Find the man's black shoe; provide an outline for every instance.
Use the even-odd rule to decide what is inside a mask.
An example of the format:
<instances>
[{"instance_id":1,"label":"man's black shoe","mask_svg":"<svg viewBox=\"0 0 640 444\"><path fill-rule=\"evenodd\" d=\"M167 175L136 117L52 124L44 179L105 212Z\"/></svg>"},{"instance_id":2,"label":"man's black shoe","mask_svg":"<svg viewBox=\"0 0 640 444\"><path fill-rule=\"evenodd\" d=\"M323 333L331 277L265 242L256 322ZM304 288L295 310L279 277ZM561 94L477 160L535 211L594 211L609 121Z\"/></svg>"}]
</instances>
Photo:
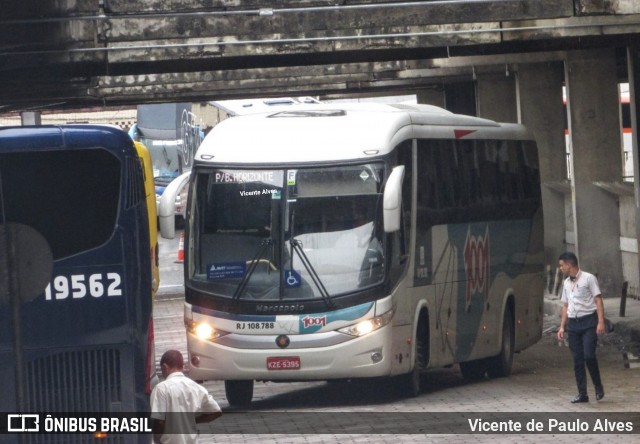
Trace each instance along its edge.
<instances>
[{"instance_id":1,"label":"man's black shoe","mask_svg":"<svg viewBox=\"0 0 640 444\"><path fill-rule=\"evenodd\" d=\"M598 401L604 398L605 392L604 394L604 390L602 386L598 386L600 387L596 387L595 391L596 395L596 400L598 400Z\"/></svg>"},{"instance_id":2,"label":"man's black shoe","mask_svg":"<svg viewBox=\"0 0 640 444\"><path fill-rule=\"evenodd\" d=\"M589 398L588 395L578 395L570 402L573 403L584 403L589 402Z\"/></svg>"}]
</instances>

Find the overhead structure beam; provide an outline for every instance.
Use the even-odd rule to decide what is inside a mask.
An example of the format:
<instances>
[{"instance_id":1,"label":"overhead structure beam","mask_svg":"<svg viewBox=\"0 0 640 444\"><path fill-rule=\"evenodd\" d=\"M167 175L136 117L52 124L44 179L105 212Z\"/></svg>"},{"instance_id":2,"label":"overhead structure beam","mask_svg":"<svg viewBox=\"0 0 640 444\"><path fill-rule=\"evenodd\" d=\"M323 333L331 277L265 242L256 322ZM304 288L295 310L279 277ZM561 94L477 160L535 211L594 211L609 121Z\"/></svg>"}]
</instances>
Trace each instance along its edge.
<instances>
[{"instance_id":1,"label":"overhead structure beam","mask_svg":"<svg viewBox=\"0 0 640 444\"><path fill-rule=\"evenodd\" d=\"M181 101L194 98L215 99L241 94L271 96L293 91L318 95L326 85L326 94L429 87L468 76L480 65L507 65L529 57L556 59L555 54L578 47L625 47L639 42L640 6L630 1L607 2L582 0L440 0L432 1L352 0L338 4L333 0L282 0L275 2L248 0L193 2L189 0L67 0L52 2L23 0L19 6L5 6L0 16L0 111L62 104L66 107L93 104L125 104L147 99L153 101Z\"/></svg>"}]
</instances>

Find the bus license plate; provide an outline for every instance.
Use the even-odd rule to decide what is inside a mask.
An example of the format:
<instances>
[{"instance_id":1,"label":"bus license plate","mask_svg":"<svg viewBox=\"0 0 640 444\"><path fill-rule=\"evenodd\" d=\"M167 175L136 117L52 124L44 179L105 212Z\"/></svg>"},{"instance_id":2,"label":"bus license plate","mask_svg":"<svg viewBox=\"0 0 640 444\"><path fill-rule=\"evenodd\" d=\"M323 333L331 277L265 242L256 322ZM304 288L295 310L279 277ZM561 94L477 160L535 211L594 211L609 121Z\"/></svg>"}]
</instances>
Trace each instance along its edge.
<instances>
[{"instance_id":1,"label":"bus license plate","mask_svg":"<svg viewBox=\"0 0 640 444\"><path fill-rule=\"evenodd\" d=\"M266 366L267 364L267 370L296 370L301 368L301 364L300 357L267 357Z\"/></svg>"}]
</instances>

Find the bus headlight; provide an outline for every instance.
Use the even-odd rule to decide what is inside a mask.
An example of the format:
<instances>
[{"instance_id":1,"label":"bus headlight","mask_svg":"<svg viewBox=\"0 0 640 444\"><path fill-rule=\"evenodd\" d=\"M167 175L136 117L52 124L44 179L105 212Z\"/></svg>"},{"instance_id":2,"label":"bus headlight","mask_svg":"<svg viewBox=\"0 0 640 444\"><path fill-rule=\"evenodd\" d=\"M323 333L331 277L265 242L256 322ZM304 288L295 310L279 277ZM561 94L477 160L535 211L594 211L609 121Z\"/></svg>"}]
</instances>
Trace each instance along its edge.
<instances>
[{"instance_id":1,"label":"bus headlight","mask_svg":"<svg viewBox=\"0 0 640 444\"><path fill-rule=\"evenodd\" d=\"M195 331L196 336L202 340L207 340L213 336L214 330L209 324L205 323L201 323L196 326Z\"/></svg>"},{"instance_id":2,"label":"bus headlight","mask_svg":"<svg viewBox=\"0 0 640 444\"><path fill-rule=\"evenodd\" d=\"M217 339L228 334L228 332L215 328L206 322L196 322L190 319L185 319L185 324L186 330L190 333L195 335L201 340L205 341L209 341Z\"/></svg>"},{"instance_id":3,"label":"bus headlight","mask_svg":"<svg viewBox=\"0 0 640 444\"><path fill-rule=\"evenodd\" d=\"M383 314L367 320L365 320L353 325L339 329L338 331L345 334L358 337L363 336L381 328L390 323L396 310L392 309Z\"/></svg>"}]
</instances>

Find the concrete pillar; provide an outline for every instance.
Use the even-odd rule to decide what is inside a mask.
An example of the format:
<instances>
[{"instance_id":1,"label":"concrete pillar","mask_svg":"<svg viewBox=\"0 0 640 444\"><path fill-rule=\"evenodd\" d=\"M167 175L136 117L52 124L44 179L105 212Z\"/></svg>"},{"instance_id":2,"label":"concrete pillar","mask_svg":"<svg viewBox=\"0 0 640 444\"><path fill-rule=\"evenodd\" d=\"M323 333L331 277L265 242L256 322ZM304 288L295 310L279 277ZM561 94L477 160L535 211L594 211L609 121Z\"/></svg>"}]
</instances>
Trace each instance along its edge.
<instances>
[{"instance_id":1,"label":"concrete pillar","mask_svg":"<svg viewBox=\"0 0 640 444\"><path fill-rule=\"evenodd\" d=\"M630 99L630 112L632 132L632 150L634 170L634 193L636 240L637 249L636 252L636 263L637 273L636 277L640 275L640 261L637 253L640 252L640 188L636 185L640 184L640 137L638 123L638 118L640 115L640 102L638 95L640 92L640 48L636 46L627 47L627 54L628 76ZM637 285L638 281L632 282Z\"/></svg>"},{"instance_id":2,"label":"concrete pillar","mask_svg":"<svg viewBox=\"0 0 640 444\"><path fill-rule=\"evenodd\" d=\"M445 96L444 89L422 89L416 92L417 99L417 103L421 104L425 104L437 106L445 109Z\"/></svg>"},{"instance_id":3,"label":"concrete pillar","mask_svg":"<svg viewBox=\"0 0 640 444\"><path fill-rule=\"evenodd\" d=\"M565 73L569 129L571 141L571 163L573 172L571 181L576 248L582 268L598 275L604 296L620 296L622 284L622 267L620 247L620 216L617 198L596 186L594 182L613 182L622 180L622 162L619 114L619 97L614 49L568 51L565 61Z\"/></svg>"},{"instance_id":4,"label":"concrete pillar","mask_svg":"<svg viewBox=\"0 0 640 444\"><path fill-rule=\"evenodd\" d=\"M504 73L481 74L477 75L476 90L476 98L477 116L501 122L516 123L518 116L517 111L516 88L515 76L512 72L508 75Z\"/></svg>"},{"instance_id":5,"label":"concrete pillar","mask_svg":"<svg viewBox=\"0 0 640 444\"><path fill-rule=\"evenodd\" d=\"M476 96L475 83L470 81L468 82L460 82L445 85L445 108L454 113L475 116L477 111L476 106Z\"/></svg>"},{"instance_id":6,"label":"concrete pillar","mask_svg":"<svg viewBox=\"0 0 640 444\"><path fill-rule=\"evenodd\" d=\"M558 62L519 65L517 69L517 83L518 111L520 122L533 132L538 146L545 233L545 263L555 270L558 256L565 250L565 195L549 186L567 180L566 169L564 123L565 114L563 105L562 88L564 80L562 63Z\"/></svg>"},{"instance_id":7,"label":"concrete pillar","mask_svg":"<svg viewBox=\"0 0 640 444\"><path fill-rule=\"evenodd\" d=\"M38 111L33 112L27 111L25 111L21 113L21 122L22 126L33 125L41 125L41 113Z\"/></svg>"}]
</instances>

